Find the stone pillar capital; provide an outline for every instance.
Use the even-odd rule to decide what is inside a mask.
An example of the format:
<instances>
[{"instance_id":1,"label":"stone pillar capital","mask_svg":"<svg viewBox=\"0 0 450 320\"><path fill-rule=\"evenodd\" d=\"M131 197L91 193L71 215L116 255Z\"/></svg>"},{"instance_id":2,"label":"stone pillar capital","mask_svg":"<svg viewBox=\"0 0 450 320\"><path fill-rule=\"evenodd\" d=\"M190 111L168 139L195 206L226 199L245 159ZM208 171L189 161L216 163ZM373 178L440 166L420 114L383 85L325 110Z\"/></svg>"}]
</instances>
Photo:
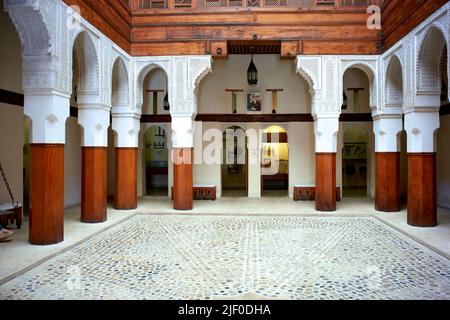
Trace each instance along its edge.
<instances>
[{"instance_id":1,"label":"stone pillar capital","mask_svg":"<svg viewBox=\"0 0 450 320\"><path fill-rule=\"evenodd\" d=\"M374 117L373 130L375 137L375 152L400 152L400 146L398 134L403 130L403 122L402 115L379 115Z\"/></svg>"},{"instance_id":2,"label":"stone pillar capital","mask_svg":"<svg viewBox=\"0 0 450 320\"><path fill-rule=\"evenodd\" d=\"M440 126L439 108L431 107L429 108L414 108L406 112L405 113L405 129L407 133L408 143L407 149L408 153L432 153L436 152L435 137L435 132Z\"/></svg>"},{"instance_id":3,"label":"stone pillar capital","mask_svg":"<svg viewBox=\"0 0 450 320\"><path fill-rule=\"evenodd\" d=\"M195 114L191 113L171 113L172 119L172 148L193 148L195 124L194 122Z\"/></svg>"},{"instance_id":4,"label":"stone pillar capital","mask_svg":"<svg viewBox=\"0 0 450 320\"><path fill-rule=\"evenodd\" d=\"M112 128L117 135L115 141L115 148L137 148L139 144L138 141L138 136L140 129L140 115L133 113L112 113Z\"/></svg>"},{"instance_id":5,"label":"stone pillar capital","mask_svg":"<svg viewBox=\"0 0 450 320\"><path fill-rule=\"evenodd\" d=\"M339 130L339 114L332 113L334 114L316 114L314 117L315 146L316 153L337 153L337 134Z\"/></svg>"},{"instance_id":6,"label":"stone pillar capital","mask_svg":"<svg viewBox=\"0 0 450 320\"><path fill-rule=\"evenodd\" d=\"M104 105L98 104L90 104L88 105L79 105L78 120L79 125L83 128L82 135L82 140L81 145L84 147L108 147L108 129L110 122L110 109Z\"/></svg>"},{"instance_id":7,"label":"stone pillar capital","mask_svg":"<svg viewBox=\"0 0 450 320\"><path fill-rule=\"evenodd\" d=\"M35 92L32 94L25 94L24 103L24 113L32 120L32 132L31 143L36 144L65 144L65 127L66 121L70 114L70 97L67 95L48 92Z\"/></svg>"}]
</instances>

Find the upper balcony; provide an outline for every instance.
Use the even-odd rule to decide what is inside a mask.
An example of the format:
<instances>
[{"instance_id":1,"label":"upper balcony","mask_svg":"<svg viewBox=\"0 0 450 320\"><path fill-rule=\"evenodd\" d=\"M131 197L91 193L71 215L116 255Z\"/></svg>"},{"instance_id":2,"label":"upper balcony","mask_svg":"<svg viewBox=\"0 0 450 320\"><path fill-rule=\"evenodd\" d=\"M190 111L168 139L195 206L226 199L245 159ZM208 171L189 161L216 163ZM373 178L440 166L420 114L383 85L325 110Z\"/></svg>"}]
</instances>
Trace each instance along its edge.
<instances>
[{"instance_id":1,"label":"upper balcony","mask_svg":"<svg viewBox=\"0 0 450 320\"><path fill-rule=\"evenodd\" d=\"M132 12L137 13L148 13L154 11L205 11L218 11L267 10L364 10L371 5L382 5L383 0L129 0L129 4Z\"/></svg>"}]
</instances>

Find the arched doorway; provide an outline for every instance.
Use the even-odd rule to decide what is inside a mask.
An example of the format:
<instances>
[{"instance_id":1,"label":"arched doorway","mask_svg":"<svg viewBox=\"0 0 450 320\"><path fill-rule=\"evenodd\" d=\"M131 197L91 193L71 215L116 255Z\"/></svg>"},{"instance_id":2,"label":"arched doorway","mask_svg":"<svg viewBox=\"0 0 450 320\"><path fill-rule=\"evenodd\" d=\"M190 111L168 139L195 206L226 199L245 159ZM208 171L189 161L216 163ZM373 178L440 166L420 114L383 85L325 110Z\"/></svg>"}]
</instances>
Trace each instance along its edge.
<instances>
[{"instance_id":1,"label":"arched doorway","mask_svg":"<svg viewBox=\"0 0 450 320\"><path fill-rule=\"evenodd\" d=\"M143 141L144 141L143 153L144 163L144 183L146 190L146 195L153 196L168 196L168 189L169 181L168 183L169 167L169 155L167 133L166 129L161 126L151 126L144 131Z\"/></svg>"},{"instance_id":2,"label":"arched doorway","mask_svg":"<svg viewBox=\"0 0 450 320\"><path fill-rule=\"evenodd\" d=\"M247 197L248 193L248 163L247 140L245 131L243 128L236 126L231 126L223 131L223 160L221 168L222 190L222 197Z\"/></svg>"},{"instance_id":3,"label":"arched doorway","mask_svg":"<svg viewBox=\"0 0 450 320\"><path fill-rule=\"evenodd\" d=\"M350 125L344 130L342 164L342 173L343 197L366 197L368 194L368 141L369 135L367 129L358 125Z\"/></svg>"},{"instance_id":4,"label":"arched doorway","mask_svg":"<svg viewBox=\"0 0 450 320\"><path fill-rule=\"evenodd\" d=\"M288 196L289 180L289 159L288 134L286 130L280 126L274 125L264 130L262 146L261 163L261 192L263 197L275 197Z\"/></svg>"},{"instance_id":5,"label":"arched doorway","mask_svg":"<svg viewBox=\"0 0 450 320\"><path fill-rule=\"evenodd\" d=\"M346 70L343 76L343 87L344 103L342 106L342 114L343 120L340 124L339 141L339 145L337 159L337 168L342 168L337 173L337 185L342 186L342 193L343 197L369 197L374 196L375 186L374 187L375 165L375 159L374 140L372 116L372 107L376 99L374 97L376 90L374 86L375 76L372 70L367 66L358 64Z\"/></svg>"},{"instance_id":6,"label":"arched doorway","mask_svg":"<svg viewBox=\"0 0 450 320\"><path fill-rule=\"evenodd\" d=\"M153 123L149 124L142 124L140 137L141 149L140 156L142 183L142 191L143 195L158 196L167 196L169 193L169 186L171 178L171 163L169 155L170 130L168 125L160 123ZM154 65L148 65L141 73L139 80L142 85L142 115L170 115L170 107L168 101L168 78L166 73L160 66Z\"/></svg>"}]
</instances>

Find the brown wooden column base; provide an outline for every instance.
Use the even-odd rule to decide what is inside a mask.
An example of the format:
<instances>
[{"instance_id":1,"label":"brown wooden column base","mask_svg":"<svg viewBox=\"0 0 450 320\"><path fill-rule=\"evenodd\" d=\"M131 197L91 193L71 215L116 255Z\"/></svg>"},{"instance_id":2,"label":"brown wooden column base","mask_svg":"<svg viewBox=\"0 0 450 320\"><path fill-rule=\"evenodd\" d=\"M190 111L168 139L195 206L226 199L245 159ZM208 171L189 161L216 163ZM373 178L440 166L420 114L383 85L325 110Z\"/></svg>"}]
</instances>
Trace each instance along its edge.
<instances>
[{"instance_id":1,"label":"brown wooden column base","mask_svg":"<svg viewBox=\"0 0 450 320\"><path fill-rule=\"evenodd\" d=\"M42 245L56 244L64 240L64 144L31 144L31 171L30 200L31 204L29 232L29 240L31 244Z\"/></svg>"},{"instance_id":2,"label":"brown wooden column base","mask_svg":"<svg viewBox=\"0 0 450 320\"><path fill-rule=\"evenodd\" d=\"M325 212L336 211L336 153L316 153L316 196L315 194L316 202L316 210Z\"/></svg>"},{"instance_id":3,"label":"brown wooden column base","mask_svg":"<svg viewBox=\"0 0 450 320\"><path fill-rule=\"evenodd\" d=\"M192 148L183 148L181 149L173 149L173 157L172 157L174 165L173 182L173 202L175 210L193 210L193 178L192 155Z\"/></svg>"},{"instance_id":4,"label":"brown wooden column base","mask_svg":"<svg viewBox=\"0 0 450 320\"><path fill-rule=\"evenodd\" d=\"M99 223L107 221L107 148L103 147L82 147L82 169L81 216L81 221L87 223Z\"/></svg>"},{"instance_id":5,"label":"brown wooden column base","mask_svg":"<svg viewBox=\"0 0 450 320\"><path fill-rule=\"evenodd\" d=\"M435 227L437 224L437 204L436 169L436 153L425 153L421 154L411 153L408 156L408 224L412 226L423 227Z\"/></svg>"},{"instance_id":6,"label":"brown wooden column base","mask_svg":"<svg viewBox=\"0 0 450 320\"><path fill-rule=\"evenodd\" d=\"M375 207L377 211L388 212L397 212L401 210L400 183L400 153L396 152L384 153L380 152L376 154L376 184Z\"/></svg>"},{"instance_id":7,"label":"brown wooden column base","mask_svg":"<svg viewBox=\"0 0 450 320\"><path fill-rule=\"evenodd\" d=\"M137 208L137 156L138 148L115 148L115 202L114 207L118 210L131 210Z\"/></svg>"}]
</instances>

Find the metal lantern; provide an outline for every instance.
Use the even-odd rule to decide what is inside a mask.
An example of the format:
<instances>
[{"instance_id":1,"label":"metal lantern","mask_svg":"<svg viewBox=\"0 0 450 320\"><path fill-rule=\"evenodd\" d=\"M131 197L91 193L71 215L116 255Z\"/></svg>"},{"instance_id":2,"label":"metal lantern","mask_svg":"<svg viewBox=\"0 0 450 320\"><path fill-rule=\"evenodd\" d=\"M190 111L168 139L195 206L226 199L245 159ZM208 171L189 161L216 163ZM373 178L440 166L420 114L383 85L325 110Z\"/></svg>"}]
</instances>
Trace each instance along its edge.
<instances>
[{"instance_id":1,"label":"metal lantern","mask_svg":"<svg viewBox=\"0 0 450 320\"><path fill-rule=\"evenodd\" d=\"M170 109L169 99L168 97L168 93L167 91L163 101L163 108L165 111L169 111Z\"/></svg>"},{"instance_id":2,"label":"metal lantern","mask_svg":"<svg viewBox=\"0 0 450 320\"><path fill-rule=\"evenodd\" d=\"M347 110L348 108L348 98L345 91L343 93L343 101L342 110Z\"/></svg>"},{"instance_id":3,"label":"metal lantern","mask_svg":"<svg viewBox=\"0 0 450 320\"><path fill-rule=\"evenodd\" d=\"M247 71L248 83L252 86L256 86L258 82L258 71L253 61L253 52L250 64Z\"/></svg>"}]
</instances>

